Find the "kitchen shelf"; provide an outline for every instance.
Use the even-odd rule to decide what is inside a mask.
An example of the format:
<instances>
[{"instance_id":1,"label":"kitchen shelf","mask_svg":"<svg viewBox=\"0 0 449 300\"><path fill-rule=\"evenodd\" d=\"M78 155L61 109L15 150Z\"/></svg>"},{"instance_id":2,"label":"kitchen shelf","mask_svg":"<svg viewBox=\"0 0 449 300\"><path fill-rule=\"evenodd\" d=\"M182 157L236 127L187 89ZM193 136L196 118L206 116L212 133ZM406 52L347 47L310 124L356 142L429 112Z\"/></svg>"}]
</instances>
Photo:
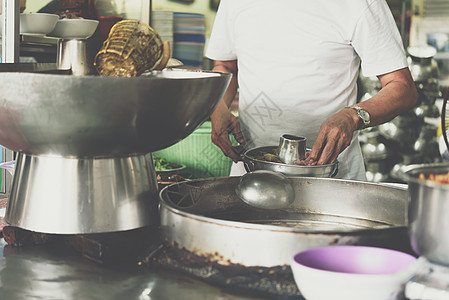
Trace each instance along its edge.
<instances>
[{"instance_id":1,"label":"kitchen shelf","mask_svg":"<svg viewBox=\"0 0 449 300\"><path fill-rule=\"evenodd\" d=\"M57 50L57 46L59 38L44 36L39 36L22 34L20 37L20 56L25 57L33 57L39 62L56 62Z\"/></svg>"}]
</instances>

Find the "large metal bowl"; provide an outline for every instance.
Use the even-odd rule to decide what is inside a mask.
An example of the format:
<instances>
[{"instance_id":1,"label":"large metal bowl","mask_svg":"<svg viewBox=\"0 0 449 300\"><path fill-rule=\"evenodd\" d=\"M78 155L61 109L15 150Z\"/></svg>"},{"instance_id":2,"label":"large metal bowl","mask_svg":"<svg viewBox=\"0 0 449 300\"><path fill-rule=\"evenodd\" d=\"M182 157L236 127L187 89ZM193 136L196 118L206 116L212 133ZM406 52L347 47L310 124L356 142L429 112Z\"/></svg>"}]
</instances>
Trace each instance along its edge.
<instances>
[{"instance_id":1,"label":"large metal bowl","mask_svg":"<svg viewBox=\"0 0 449 300\"><path fill-rule=\"evenodd\" d=\"M447 174L449 171L449 164L421 164L408 166L403 168L403 178L408 181L409 204L408 211L408 224L412 248L417 253L425 257L430 261L435 263L449 266L449 237L448 233L449 227L449 184L440 184L430 181L425 181L418 178L420 174L428 175L431 174Z\"/></svg>"},{"instance_id":2,"label":"large metal bowl","mask_svg":"<svg viewBox=\"0 0 449 300\"><path fill-rule=\"evenodd\" d=\"M294 254L307 249L331 245L360 245L384 247L406 250L409 243L406 218L407 200L407 189L365 182L324 178L300 177L290 177L295 191L295 201L284 209L259 209L245 203L236 195L235 189L241 177L225 177L204 180L197 180L175 184L163 189L160 194L160 212L162 233L165 240L176 248L183 249L213 261L217 261L222 265L238 264L240 266L263 266L268 267L289 265Z\"/></svg>"},{"instance_id":3,"label":"large metal bowl","mask_svg":"<svg viewBox=\"0 0 449 300\"><path fill-rule=\"evenodd\" d=\"M333 177L337 174L338 170L338 161L331 164L310 166L304 166L280 163L266 161L258 159L257 158L261 152L272 153L277 149L277 146L266 146L264 147L259 147L248 150L244 153L243 158L244 163L247 170L251 172L257 170L267 170L281 173L287 176L292 176L313 177L317 177L326 178Z\"/></svg>"},{"instance_id":4,"label":"large metal bowl","mask_svg":"<svg viewBox=\"0 0 449 300\"><path fill-rule=\"evenodd\" d=\"M186 70L165 70L152 72L143 76L132 78L89 76L80 76L28 73L0 72L0 81L2 85L0 92L0 144L12 150L31 155L55 155L80 158L115 157L143 154L163 149L174 144L189 135L209 116L222 96L231 78L231 74Z\"/></svg>"}]
</instances>

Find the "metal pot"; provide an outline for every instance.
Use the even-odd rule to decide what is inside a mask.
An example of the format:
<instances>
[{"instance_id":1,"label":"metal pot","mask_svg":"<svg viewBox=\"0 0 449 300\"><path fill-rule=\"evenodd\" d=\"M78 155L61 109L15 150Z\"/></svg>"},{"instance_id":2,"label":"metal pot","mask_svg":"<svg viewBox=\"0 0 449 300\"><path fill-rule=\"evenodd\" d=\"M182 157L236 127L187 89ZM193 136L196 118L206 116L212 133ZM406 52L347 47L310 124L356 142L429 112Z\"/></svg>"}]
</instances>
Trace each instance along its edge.
<instances>
[{"instance_id":1,"label":"metal pot","mask_svg":"<svg viewBox=\"0 0 449 300\"><path fill-rule=\"evenodd\" d=\"M261 152L270 153L274 153L278 146L266 146L251 149L245 152L243 156L243 161L248 172L251 172L257 170L267 170L281 173L287 176L319 177L333 177L337 174L338 170L338 161L331 164L310 166L304 166L272 162L267 161L263 160L257 159Z\"/></svg>"},{"instance_id":2,"label":"metal pot","mask_svg":"<svg viewBox=\"0 0 449 300\"><path fill-rule=\"evenodd\" d=\"M408 211L408 224L412 248L417 253L425 257L430 261L435 263L449 266L449 237L448 233L449 227L449 184L438 184L437 182L421 180L417 177L421 174L427 175L432 174L447 174L449 171L449 164L444 164L424 164L407 166L402 168L402 175L404 179L408 181L409 206Z\"/></svg>"},{"instance_id":3,"label":"metal pot","mask_svg":"<svg viewBox=\"0 0 449 300\"><path fill-rule=\"evenodd\" d=\"M393 248L403 250L408 248L409 241L407 233L406 211L407 207L407 189L387 185L338 179L303 177L290 177L295 190L295 201L284 209L261 209L248 205L238 198L235 189L241 177L224 177L178 183L165 188L160 193L160 212L162 235L168 244L222 265L258 266L269 267L288 265L295 253L311 248L330 245L357 244Z\"/></svg>"},{"instance_id":4,"label":"metal pot","mask_svg":"<svg viewBox=\"0 0 449 300\"><path fill-rule=\"evenodd\" d=\"M408 60L409 64L409 68L412 75L414 81L418 89L423 91L426 94L433 97L439 97L439 89L438 85L439 73L438 63L434 59L436 52L435 48L428 45L423 46L416 46L408 47L408 52L410 56Z\"/></svg>"}]
</instances>

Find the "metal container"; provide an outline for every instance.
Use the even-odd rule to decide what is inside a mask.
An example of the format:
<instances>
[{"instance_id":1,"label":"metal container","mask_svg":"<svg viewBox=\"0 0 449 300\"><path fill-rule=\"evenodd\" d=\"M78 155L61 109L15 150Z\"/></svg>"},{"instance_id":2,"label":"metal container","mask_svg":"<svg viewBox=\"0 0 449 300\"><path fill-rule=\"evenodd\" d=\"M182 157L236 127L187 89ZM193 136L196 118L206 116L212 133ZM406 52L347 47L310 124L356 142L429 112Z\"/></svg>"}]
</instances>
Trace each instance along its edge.
<instances>
[{"instance_id":1,"label":"metal container","mask_svg":"<svg viewBox=\"0 0 449 300\"><path fill-rule=\"evenodd\" d=\"M160 214L162 234L167 243L179 249L184 249L193 253L224 265L262 266L267 267L288 265L294 254L307 249L321 246L349 244L368 245L400 249L408 244L406 213L407 205L407 189L394 186L355 181L323 178L301 177L290 177L295 190L295 201L286 208L277 210L256 208L246 204L236 195L235 188L241 177L227 177L178 183L165 188L161 192Z\"/></svg>"},{"instance_id":2,"label":"metal container","mask_svg":"<svg viewBox=\"0 0 449 300\"><path fill-rule=\"evenodd\" d=\"M431 181L419 180L420 173L426 176L430 174L447 174L449 171L449 165L447 164L425 164L405 166L402 170L402 175L404 179L408 181L409 206L408 211L408 225L410 233L411 245L413 249L416 253L425 257L430 261L439 264L449 266L449 237L448 233L449 227L449 184L441 184Z\"/></svg>"},{"instance_id":3,"label":"metal container","mask_svg":"<svg viewBox=\"0 0 449 300\"><path fill-rule=\"evenodd\" d=\"M277 149L277 153L279 157L282 162L288 164L292 164L296 161L303 160L305 159L306 147L306 143L307 139L304 137L285 134L285 135L281 136L280 139L279 145Z\"/></svg>"},{"instance_id":4,"label":"metal container","mask_svg":"<svg viewBox=\"0 0 449 300\"><path fill-rule=\"evenodd\" d=\"M433 59L437 52L435 48L426 44L421 46L413 46L406 48L410 56L408 60L409 64L409 68L414 81L418 89L423 91L427 95L433 97L439 97L439 84L438 86L439 72L438 63Z\"/></svg>"},{"instance_id":5,"label":"metal container","mask_svg":"<svg viewBox=\"0 0 449 300\"><path fill-rule=\"evenodd\" d=\"M153 162L145 159L145 154L168 147L186 137L208 118L227 88L231 75L221 73L183 70L166 70L159 72L153 72L137 78L56 75L28 73L0 73L1 86L0 93L0 144L14 151L19 152L5 218L10 225L40 232L64 234L93 233L126 230L157 224L159 220L157 215L158 189Z\"/></svg>"},{"instance_id":6,"label":"metal container","mask_svg":"<svg viewBox=\"0 0 449 300\"><path fill-rule=\"evenodd\" d=\"M58 43L57 56L57 63L58 69L71 69L73 75L88 75L93 74L93 70L92 59L88 58L87 51L87 40L77 40L73 39L69 40L59 39Z\"/></svg>"},{"instance_id":7,"label":"metal container","mask_svg":"<svg viewBox=\"0 0 449 300\"><path fill-rule=\"evenodd\" d=\"M322 177L333 177L337 174L338 170L338 161L331 164L310 166L304 166L273 162L262 160L257 158L262 152L267 153L275 153L277 146L266 146L251 149L246 151L243 156L243 160L246 168L249 172L257 170L268 170L278 172L288 176Z\"/></svg>"}]
</instances>

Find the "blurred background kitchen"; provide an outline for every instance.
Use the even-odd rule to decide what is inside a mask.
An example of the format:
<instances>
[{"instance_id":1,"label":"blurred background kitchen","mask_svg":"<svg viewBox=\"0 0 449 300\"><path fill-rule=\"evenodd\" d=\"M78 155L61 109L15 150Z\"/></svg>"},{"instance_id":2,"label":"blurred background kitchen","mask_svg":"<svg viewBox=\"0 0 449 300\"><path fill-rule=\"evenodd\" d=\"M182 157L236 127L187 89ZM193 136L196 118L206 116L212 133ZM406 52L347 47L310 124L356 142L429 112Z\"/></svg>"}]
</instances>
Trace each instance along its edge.
<instances>
[{"instance_id":1,"label":"blurred background kitchen","mask_svg":"<svg viewBox=\"0 0 449 300\"><path fill-rule=\"evenodd\" d=\"M402 182L396 175L401 166L415 163L438 162L444 160L446 147L442 141L441 118L442 99L449 84L449 1L431 0L387 0L402 36L404 45L408 52L410 67L420 94L419 102L414 109L383 125L365 130L361 135L362 148L366 164L368 180L374 182ZM96 33L89 39L98 48L111 26L120 19L136 19L149 24L158 31L163 40L170 40L172 57L176 58L183 62L185 68L210 70L213 66L213 62L205 58L204 54L220 0L83 0L87 10L96 10L89 15L99 19L100 23ZM185 166L182 176L186 178L199 178L229 176L231 163L210 140L211 122L205 122L201 127L183 141L152 155ZM56 62L58 38L39 36L22 33L20 37L20 62ZM377 78L359 77L359 101L363 101L373 96L381 88ZM56 1L42 0L21 0L21 9L22 13L44 12ZM6 149L2 149L2 161L9 161L14 156ZM8 178L2 181L2 192L7 194ZM238 94L232 107L237 115ZM3 169L2 177L8 176ZM79 0L64 0L70 2Z\"/></svg>"}]
</instances>

